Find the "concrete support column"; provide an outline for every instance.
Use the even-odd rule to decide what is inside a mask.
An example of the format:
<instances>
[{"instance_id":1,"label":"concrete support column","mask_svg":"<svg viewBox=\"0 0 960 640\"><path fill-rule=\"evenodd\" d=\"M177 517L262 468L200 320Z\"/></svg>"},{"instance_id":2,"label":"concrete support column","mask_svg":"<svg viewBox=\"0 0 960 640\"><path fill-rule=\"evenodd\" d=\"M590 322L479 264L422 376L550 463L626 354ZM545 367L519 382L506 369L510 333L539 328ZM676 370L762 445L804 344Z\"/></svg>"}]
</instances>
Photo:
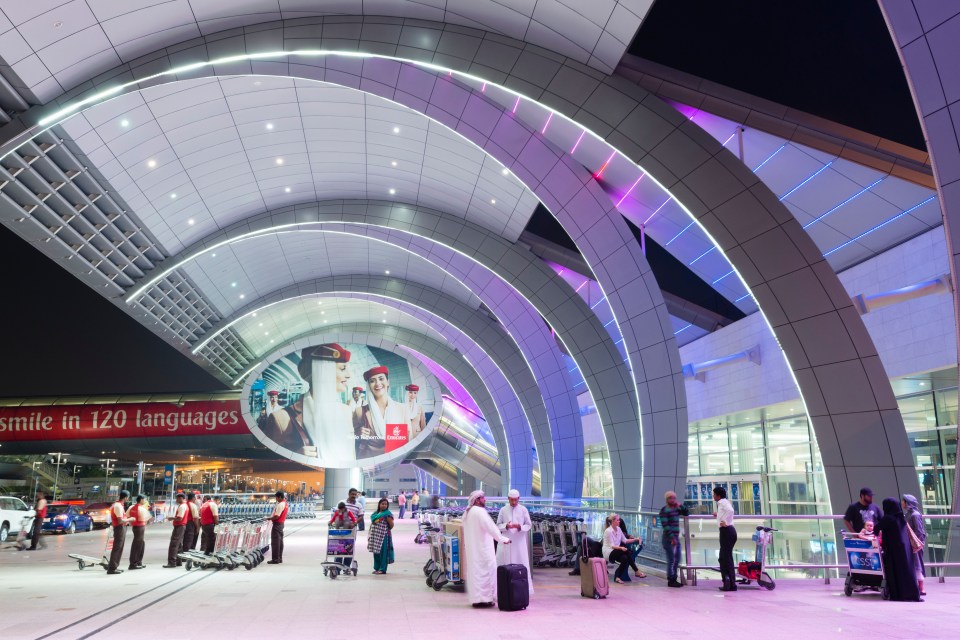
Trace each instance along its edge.
<instances>
[{"instance_id":1,"label":"concrete support column","mask_svg":"<svg viewBox=\"0 0 960 640\"><path fill-rule=\"evenodd\" d=\"M349 488L355 488L359 491L363 491L363 473L359 467L345 469L326 469L324 487L324 505L326 509L334 509L339 502L347 500Z\"/></svg>"}]
</instances>

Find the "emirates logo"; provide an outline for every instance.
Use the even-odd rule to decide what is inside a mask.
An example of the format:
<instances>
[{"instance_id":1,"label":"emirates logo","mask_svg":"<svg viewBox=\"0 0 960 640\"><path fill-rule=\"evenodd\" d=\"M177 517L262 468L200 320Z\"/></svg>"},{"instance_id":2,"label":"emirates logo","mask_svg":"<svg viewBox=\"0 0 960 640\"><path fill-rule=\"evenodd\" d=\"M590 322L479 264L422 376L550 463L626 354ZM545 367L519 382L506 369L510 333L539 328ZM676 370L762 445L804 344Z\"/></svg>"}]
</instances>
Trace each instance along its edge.
<instances>
[{"instance_id":1,"label":"emirates logo","mask_svg":"<svg viewBox=\"0 0 960 640\"><path fill-rule=\"evenodd\" d=\"M398 438L401 434L399 426L394 426L393 431L393 436Z\"/></svg>"}]
</instances>

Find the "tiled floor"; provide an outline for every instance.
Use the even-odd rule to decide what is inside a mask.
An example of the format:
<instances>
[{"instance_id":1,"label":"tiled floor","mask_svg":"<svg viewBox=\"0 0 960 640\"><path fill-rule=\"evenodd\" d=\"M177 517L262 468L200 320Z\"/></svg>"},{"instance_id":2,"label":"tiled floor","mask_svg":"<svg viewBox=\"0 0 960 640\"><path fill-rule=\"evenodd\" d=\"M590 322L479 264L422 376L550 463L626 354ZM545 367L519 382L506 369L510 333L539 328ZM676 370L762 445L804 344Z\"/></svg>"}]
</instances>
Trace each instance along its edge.
<instances>
[{"instance_id":1,"label":"tiled floor","mask_svg":"<svg viewBox=\"0 0 960 640\"><path fill-rule=\"evenodd\" d=\"M633 637L708 637L726 629L723 637L818 638L834 635L876 638L957 638L959 579L928 583L926 603L886 603L876 595L843 596L840 582L827 586L818 581L781 581L774 591L743 589L734 594L719 594L716 580L701 580L700 586L667 590L664 580L652 577L623 586L612 585L609 599L596 601L580 598L578 579L569 577L565 569L535 569L536 592L527 611L513 613L469 608L464 595L446 588L438 593L425 586L422 570L429 548L414 544L415 525L408 519L395 528L397 561L386 576L371 576L372 561L361 533L360 577L330 581L321 574L325 527L317 521L289 521L284 565L263 565L253 570L191 571L162 569L170 527L162 524L149 527L145 570L109 577L100 567L80 571L66 552L100 555L106 532L46 537L51 546L43 552L0 552L0 638L259 638L384 638L531 639L597 638L606 635Z\"/></svg>"}]
</instances>

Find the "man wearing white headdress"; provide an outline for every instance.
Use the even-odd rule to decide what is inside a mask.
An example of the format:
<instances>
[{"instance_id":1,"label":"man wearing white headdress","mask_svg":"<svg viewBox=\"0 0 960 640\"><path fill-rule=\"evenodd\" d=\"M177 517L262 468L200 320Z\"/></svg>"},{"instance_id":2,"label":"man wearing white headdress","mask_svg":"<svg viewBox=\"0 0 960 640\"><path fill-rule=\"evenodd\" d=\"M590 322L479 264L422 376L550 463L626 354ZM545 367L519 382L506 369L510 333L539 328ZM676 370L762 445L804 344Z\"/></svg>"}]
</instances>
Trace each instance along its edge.
<instances>
[{"instance_id":1,"label":"man wearing white headdress","mask_svg":"<svg viewBox=\"0 0 960 640\"><path fill-rule=\"evenodd\" d=\"M520 493L515 489L511 489L508 494L508 504L501 508L497 521L498 528L511 540L511 545L500 545L497 550L497 565L518 564L526 565L528 578L529 594L533 594L532 576L529 563L530 554L528 543L528 533L533 526L527 508L519 504Z\"/></svg>"},{"instance_id":2,"label":"man wearing white headdress","mask_svg":"<svg viewBox=\"0 0 960 640\"><path fill-rule=\"evenodd\" d=\"M511 539L503 535L494 523L486 509L485 494L479 490L471 493L466 511L463 517L463 538L461 542L465 560L466 577L465 581L468 598L473 607L479 608L493 606L497 599L496 570L497 566L494 540L509 546Z\"/></svg>"}]
</instances>

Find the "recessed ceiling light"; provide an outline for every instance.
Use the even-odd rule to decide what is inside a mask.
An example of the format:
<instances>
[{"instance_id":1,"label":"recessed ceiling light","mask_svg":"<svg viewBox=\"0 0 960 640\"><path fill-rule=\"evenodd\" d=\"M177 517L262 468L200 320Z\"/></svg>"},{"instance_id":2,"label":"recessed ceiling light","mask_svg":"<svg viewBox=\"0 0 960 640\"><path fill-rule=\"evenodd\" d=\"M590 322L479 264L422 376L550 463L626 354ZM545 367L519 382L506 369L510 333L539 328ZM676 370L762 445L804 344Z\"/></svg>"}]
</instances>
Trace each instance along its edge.
<instances>
[{"instance_id":1,"label":"recessed ceiling light","mask_svg":"<svg viewBox=\"0 0 960 640\"><path fill-rule=\"evenodd\" d=\"M327 320L323 320L323 323L326 324L327 322Z\"/></svg>"},{"instance_id":2,"label":"recessed ceiling light","mask_svg":"<svg viewBox=\"0 0 960 640\"><path fill-rule=\"evenodd\" d=\"M192 225L191 226L195 224L195 220L191 218L192 219L188 219L188 225Z\"/></svg>"},{"instance_id":3,"label":"recessed ceiling light","mask_svg":"<svg viewBox=\"0 0 960 640\"><path fill-rule=\"evenodd\" d=\"M120 123L122 127L128 127L130 123L129 124L129 120L125 119L123 119Z\"/></svg>"},{"instance_id":4,"label":"recessed ceiling light","mask_svg":"<svg viewBox=\"0 0 960 640\"><path fill-rule=\"evenodd\" d=\"M384 314L382 315L386 315L387 311L383 311L382 313Z\"/></svg>"},{"instance_id":5,"label":"recessed ceiling light","mask_svg":"<svg viewBox=\"0 0 960 640\"><path fill-rule=\"evenodd\" d=\"M318 301L318 305L322 305L323 303L322 299L321 301Z\"/></svg>"},{"instance_id":6,"label":"recessed ceiling light","mask_svg":"<svg viewBox=\"0 0 960 640\"><path fill-rule=\"evenodd\" d=\"M232 282L231 285L231 287L236 287L237 285L237 283L236 282Z\"/></svg>"},{"instance_id":7,"label":"recessed ceiling light","mask_svg":"<svg viewBox=\"0 0 960 640\"><path fill-rule=\"evenodd\" d=\"M491 199L490 202L491 204L495 205L496 203L496 199Z\"/></svg>"},{"instance_id":8,"label":"recessed ceiling light","mask_svg":"<svg viewBox=\"0 0 960 640\"><path fill-rule=\"evenodd\" d=\"M175 199L177 198L177 194L175 193L171 193L170 196L171 199Z\"/></svg>"},{"instance_id":9,"label":"recessed ceiling light","mask_svg":"<svg viewBox=\"0 0 960 640\"><path fill-rule=\"evenodd\" d=\"M393 133L395 134L399 134L400 132L400 128L396 126L393 129Z\"/></svg>"},{"instance_id":10,"label":"recessed ceiling light","mask_svg":"<svg viewBox=\"0 0 960 640\"><path fill-rule=\"evenodd\" d=\"M265 126L267 130L273 130L274 126L273 123L267 123Z\"/></svg>"},{"instance_id":11,"label":"recessed ceiling light","mask_svg":"<svg viewBox=\"0 0 960 640\"><path fill-rule=\"evenodd\" d=\"M386 322L385 318L383 321L382 319L382 323L386 323Z\"/></svg>"},{"instance_id":12,"label":"recessed ceiling light","mask_svg":"<svg viewBox=\"0 0 960 640\"><path fill-rule=\"evenodd\" d=\"M259 328L260 327L264 326L263 325L262 321L261 323L258 323Z\"/></svg>"},{"instance_id":13,"label":"recessed ceiling light","mask_svg":"<svg viewBox=\"0 0 960 640\"><path fill-rule=\"evenodd\" d=\"M252 315L252 317L257 317L257 313L255 311Z\"/></svg>"},{"instance_id":14,"label":"recessed ceiling light","mask_svg":"<svg viewBox=\"0 0 960 640\"><path fill-rule=\"evenodd\" d=\"M265 332L264 333L265 336L269 335L269 331L267 331Z\"/></svg>"},{"instance_id":15,"label":"recessed ceiling light","mask_svg":"<svg viewBox=\"0 0 960 640\"><path fill-rule=\"evenodd\" d=\"M325 311L321 311L320 313L321 315L325 315Z\"/></svg>"},{"instance_id":16,"label":"recessed ceiling light","mask_svg":"<svg viewBox=\"0 0 960 640\"><path fill-rule=\"evenodd\" d=\"M396 189L394 188L390 188L389 190L389 194L391 195L395 195L396 193Z\"/></svg>"},{"instance_id":17,"label":"recessed ceiling light","mask_svg":"<svg viewBox=\"0 0 960 640\"><path fill-rule=\"evenodd\" d=\"M63 24L63 22L58 20L59 21L54 22L53 25L54 28L61 28Z\"/></svg>"},{"instance_id":18,"label":"recessed ceiling light","mask_svg":"<svg viewBox=\"0 0 960 640\"><path fill-rule=\"evenodd\" d=\"M501 172L503 176L504 175L505 176L509 174L509 169L505 167L504 167Z\"/></svg>"},{"instance_id":19,"label":"recessed ceiling light","mask_svg":"<svg viewBox=\"0 0 960 640\"><path fill-rule=\"evenodd\" d=\"M285 191L286 193L290 193L291 192L291 188L289 187L285 187Z\"/></svg>"},{"instance_id":20,"label":"recessed ceiling light","mask_svg":"<svg viewBox=\"0 0 960 640\"><path fill-rule=\"evenodd\" d=\"M396 167L398 163L395 160L391 162L391 166Z\"/></svg>"},{"instance_id":21,"label":"recessed ceiling light","mask_svg":"<svg viewBox=\"0 0 960 640\"><path fill-rule=\"evenodd\" d=\"M385 270L385 274L388 275L390 275L390 271L389 270Z\"/></svg>"},{"instance_id":22,"label":"recessed ceiling light","mask_svg":"<svg viewBox=\"0 0 960 640\"><path fill-rule=\"evenodd\" d=\"M274 339L271 339L270 342L272 344L274 343Z\"/></svg>"},{"instance_id":23,"label":"recessed ceiling light","mask_svg":"<svg viewBox=\"0 0 960 640\"><path fill-rule=\"evenodd\" d=\"M279 165L283 165L284 163L284 159L282 158L277 158L276 160L276 164Z\"/></svg>"},{"instance_id":24,"label":"recessed ceiling light","mask_svg":"<svg viewBox=\"0 0 960 640\"><path fill-rule=\"evenodd\" d=\"M245 294L240 294L239 297L241 299L245 299Z\"/></svg>"},{"instance_id":25,"label":"recessed ceiling light","mask_svg":"<svg viewBox=\"0 0 960 640\"><path fill-rule=\"evenodd\" d=\"M154 168L158 165L157 164L156 160L152 159L149 159L147 163L148 168Z\"/></svg>"}]
</instances>

